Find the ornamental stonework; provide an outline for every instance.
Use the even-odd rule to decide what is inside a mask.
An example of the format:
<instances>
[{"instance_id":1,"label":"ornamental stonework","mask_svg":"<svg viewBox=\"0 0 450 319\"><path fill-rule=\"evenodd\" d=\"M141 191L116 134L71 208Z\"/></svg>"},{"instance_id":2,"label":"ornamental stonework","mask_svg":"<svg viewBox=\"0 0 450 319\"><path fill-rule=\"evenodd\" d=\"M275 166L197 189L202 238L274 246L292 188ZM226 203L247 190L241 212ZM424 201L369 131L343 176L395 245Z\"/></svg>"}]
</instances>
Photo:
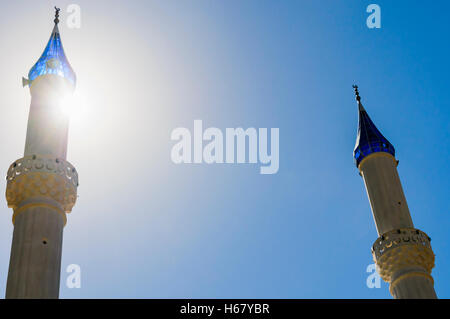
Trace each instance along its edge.
<instances>
[{"instance_id":1,"label":"ornamental stonework","mask_svg":"<svg viewBox=\"0 0 450 319\"><path fill-rule=\"evenodd\" d=\"M19 159L10 166L6 177L7 181L6 196L8 207L15 209L25 200L33 198L44 197L50 198L60 204L65 212L69 213L74 205L77 197L78 175L74 167L68 162L62 159L33 155Z\"/></svg>"},{"instance_id":2,"label":"ornamental stonework","mask_svg":"<svg viewBox=\"0 0 450 319\"><path fill-rule=\"evenodd\" d=\"M434 266L435 256L431 248L430 239L424 232L413 228L404 228L402 229L394 230L386 233L376 240L372 247L373 258L376 263L378 272L383 280L390 282L396 272L404 268L411 267L419 267L429 274Z\"/></svg>"}]
</instances>

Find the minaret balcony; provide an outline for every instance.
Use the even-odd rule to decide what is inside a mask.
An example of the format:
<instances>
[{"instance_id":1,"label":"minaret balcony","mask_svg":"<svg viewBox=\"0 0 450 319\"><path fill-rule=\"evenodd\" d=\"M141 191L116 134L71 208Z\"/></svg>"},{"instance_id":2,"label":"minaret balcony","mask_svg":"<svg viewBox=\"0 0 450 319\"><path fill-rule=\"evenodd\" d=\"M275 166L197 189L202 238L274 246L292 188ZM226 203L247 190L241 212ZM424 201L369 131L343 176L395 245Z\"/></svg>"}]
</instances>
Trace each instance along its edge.
<instances>
[{"instance_id":1,"label":"minaret balcony","mask_svg":"<svg viewBox=\"0 0 450 319\"><path fill-rule=\"evenodd\" d=\"M376 240L372 247L372 254L377 266L377 270L383 280L390 282L396 279L401 275L417 270L416 272L428 278L432 281L431 271L434 266L435 256L431 247L430 239L426 233L417 229L411 228L403 228L390 231L384 234Z\"/></svg>"},{"instance_id":2,"label":"minaret balcony","mask_svg":"<svg viewBox=\"0 0 450 319\"><path fill-rule=\"evenodd\" d=\"M45 205L54 207L66 218L65 213L70 213L76 201L77 197L78 175L74 167L68 161L58 158L54 158L36 155L32 155L20 159L14 162L9 168L6 179L7 179L6 198L9 207L14 209L13 222L17 214L30 205Z\"/></svg>"}]
</instances>

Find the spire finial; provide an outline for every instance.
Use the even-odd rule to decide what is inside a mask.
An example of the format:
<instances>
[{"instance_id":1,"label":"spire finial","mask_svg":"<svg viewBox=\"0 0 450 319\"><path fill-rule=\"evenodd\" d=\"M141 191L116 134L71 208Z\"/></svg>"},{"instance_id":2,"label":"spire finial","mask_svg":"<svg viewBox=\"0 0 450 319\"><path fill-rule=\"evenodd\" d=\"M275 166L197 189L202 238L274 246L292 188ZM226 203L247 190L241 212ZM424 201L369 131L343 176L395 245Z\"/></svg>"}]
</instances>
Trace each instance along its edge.
<instances>
[{"instance_id":1,"label":"spire finial","mask_svg":"<svg viewBox=\"0 0 450 319\"><path fill-rule=\"evenodd\" d=\"M55 16L54 23L57 25L59 22L59 16L60 8L57 8L55 5L54 9L55 7Z\"/></svg>"},{"instance_id":2,"label":"spire finial","mask_svg":"<svg viewBox=\"0 0 450 319\"><path fill-rule=\"evenodd\" d=\"M355 84L351 86L353 87L355 91L356 99L358 102L359 103L360 103L361 97L359 96L358 85Z\"/></svg>"}]
</instances>

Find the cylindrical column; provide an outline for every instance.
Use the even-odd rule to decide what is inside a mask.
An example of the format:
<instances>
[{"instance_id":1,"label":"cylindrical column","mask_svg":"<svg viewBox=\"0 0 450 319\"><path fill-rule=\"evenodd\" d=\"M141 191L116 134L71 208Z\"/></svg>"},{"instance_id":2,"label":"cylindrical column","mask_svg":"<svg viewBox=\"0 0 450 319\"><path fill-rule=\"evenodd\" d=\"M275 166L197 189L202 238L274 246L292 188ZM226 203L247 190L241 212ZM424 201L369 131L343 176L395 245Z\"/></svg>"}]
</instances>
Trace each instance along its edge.
<instances>
[{"instance_id":1,"label":"cylindrical column","mask_svg":"<svg viewBox=\"0 0 450 319\"><path fill-rule=\"evenodd\" d=\"M434 290L431 270L434 266L434 254L431 248L429 236L414 227L397 170L397 161L390 153L378 152L370 155L363 159L359 165L360 173L364 180L377 230L380 236L372 247L372 253L381 277L390 284L390 291L394 298L402 299L417 298L437 298Z\"/></svg>"},{"instance_id":2,"label":"cylindrical column","mask_svg":"<svg viewBox=\"0 0 450 319\"><path fill-rule=\"evenodd\" d=\"M24 202L23 207L16 208L18 212L15 217L13 237L6 293L6 298L58 298L59 294L60 274L62 246L62 238L65 219L59 204L47 203L45 201L39 202L35 199L29 207Z\"/></svg>"},{"instance_id":3,"label":"cylindrical column","mask_svg":"<svg viewBox=\"0 0 450 319\"><path fill-rule=\"evenodd\" d=\"M438 299L434 289L434 283L432 277L422 272L414 272L412 273L408 273L399 278L392 283L390 289L391 294L393 295L395 299Z\"/></svg>"},{"instance_id":4,"label":"cylindrical column","mask_svg":"<svg viewBox=\"0 0 450 319\"><path fill-rule=\"evenodd\" d=\"M6 293L6 298L59 298L59 287L63 228L66 222L66 213L70 212L76 201L76 191L78 184L78 176L74 167L63 159L32 155L18 160L12 164L8 170L6 196L8 204L14 211L13 218L14 228Z\"/></svg>"},{"instance_id":5,"label":"cylindrical column","mask_svg":"<svg viewBox=\"0 0 450 319\"><path fill-rule=\"evenodd\" d=\"M78 177L75 169L70 163L66 162L67 142L69 119L64 113L61 108L64 99L72 93L73 87L67 80L60 76L53 74L44 74L34 80L30 89L32 98L29 114L24 158L18 160L12 164L8 170L6 196L9 207L14 208L13 219L14 229L11 250L10 264L7 283L6 298L58 298L59 292L63 229L66 222L66 213L70 212L76 201L76 189L78 185Z\"/></svg>"},{"instance_id":6,"label":"cylindrical column","mask_svg":"<svg viewBox=\"0 0 450 319\"><path fill-rule=\"evenodd\" d=\"M64 103L72 93L73 88L68 81L56 75L48 74L38 78L34 81L30 90L32 96L28 121L24 155L26 156L37 155L43 155L66 159L69 121L69 117L63 112Z\"/></svg>"},{"instance_id":7,"label":"cylindrical column","mask_svg":"<svg viewBox=\"0 0 450 319\"><path fill-rule=\"evenodd\" d=\"M359 169L364 181L370 203L378 234L381 235L393 229L414 227L397 170L397 162L391 154L383 152L379 152L370 155L363 159L359 165Z\"/></svg>"}]
</instances>

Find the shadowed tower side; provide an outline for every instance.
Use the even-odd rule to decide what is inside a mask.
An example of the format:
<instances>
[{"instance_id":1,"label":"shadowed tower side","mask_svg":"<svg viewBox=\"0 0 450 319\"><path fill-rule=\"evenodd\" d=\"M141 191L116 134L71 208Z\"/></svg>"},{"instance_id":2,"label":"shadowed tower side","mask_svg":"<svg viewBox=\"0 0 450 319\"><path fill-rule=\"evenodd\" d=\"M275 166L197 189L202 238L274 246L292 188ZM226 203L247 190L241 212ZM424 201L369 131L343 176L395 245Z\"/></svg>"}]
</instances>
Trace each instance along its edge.
<instances>
[{"instance_id":1,"label":"shadowed tower side","mask_svg":"<svg viewBox=\"0 0 450 319\"><path fill-rule=\"evenodd\" d=\"M423 232L414 227L397 170L398 162L395 157L395 148L378 130L368 115L361 102L357 86L354 85L359 114L359 122L358 133L354 153L356 165L364 181L375 223L379 237L372 246L372 254L377 266L377 271L384 280L390 283L390 292L395 299L413 298L437 298L434 288L434 283L431 274L435 257L430 244L430 238Z\"/></svg>"},{"instance_id":2,"label":"shadowed tower side","mask_svg":"<svg viewBox=\"0 0 450 319\"><path fill-rule=\"evenodd\" d=\"M58 28L59 18L59 9L55 8L56 12L53 29L48 43L42 55L30 71L27 79L23 79L23 85L29 85L31 98L25 146L24 157L15 161L10 167L7 174L6 199L9 207L13 209L12 219L14 227L6 292L6 298L59 298L59 293L63 230L66 220L66 213L70 212L75 203L78 183L78 176L74 167L66 160L69 119L62 109L62 103L75 89L76 77L64 53Z\"/></svg>"}]
</instances>

